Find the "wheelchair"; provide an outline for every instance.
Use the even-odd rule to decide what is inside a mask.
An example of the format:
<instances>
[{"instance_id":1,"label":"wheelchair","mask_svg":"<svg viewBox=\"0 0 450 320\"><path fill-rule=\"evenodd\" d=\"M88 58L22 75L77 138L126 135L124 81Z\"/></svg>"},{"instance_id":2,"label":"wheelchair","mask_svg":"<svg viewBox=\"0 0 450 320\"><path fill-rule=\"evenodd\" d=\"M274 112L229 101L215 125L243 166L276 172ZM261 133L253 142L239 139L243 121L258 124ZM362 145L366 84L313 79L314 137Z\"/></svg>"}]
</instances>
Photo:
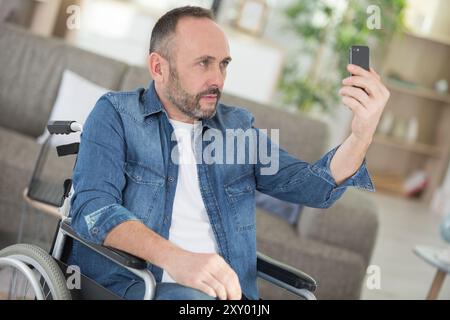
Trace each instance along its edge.
<instances>
[{"instance_id":1,"label":"wheelchair","mask_svg":"<svg viewBox=\"0 0 450 320\"><path fill-rule=\"evenodd\" d=\"M10 269L9 290L2 298L13 299L54 300L98 300L123 299L94 281L72 266L67 264L67 259L70 252L72 242L77 241L83 245L131 272L143 280L145 287L145 292L142 299L149 300L154 298L156 287L156 281L149 269L146 261L122 251L111 247L91 243L80 237L71 227L70 208L70 201L74 191L71 178L65 180L63 188L64 192L59 203L58 210L60 217L51 248L49 252L36 245L26 244L15 244L0 250L0 278L4 269ZM304 272L275 260L257 251L257 276L265 281L289 291L299 298L309 300L315 300L316 281ZM82 125L74 121L50 121L47 126L50 135L42 148L35 170L40 166L39 161L45 161L45 148L49 148L48 141L52 135L63 134L67 135L73 133L82 131ZM56 146L58 157L78 154L79 142ZM76 275L79 281L78 285L71 282Z\"/></svg>"}]
</instances>

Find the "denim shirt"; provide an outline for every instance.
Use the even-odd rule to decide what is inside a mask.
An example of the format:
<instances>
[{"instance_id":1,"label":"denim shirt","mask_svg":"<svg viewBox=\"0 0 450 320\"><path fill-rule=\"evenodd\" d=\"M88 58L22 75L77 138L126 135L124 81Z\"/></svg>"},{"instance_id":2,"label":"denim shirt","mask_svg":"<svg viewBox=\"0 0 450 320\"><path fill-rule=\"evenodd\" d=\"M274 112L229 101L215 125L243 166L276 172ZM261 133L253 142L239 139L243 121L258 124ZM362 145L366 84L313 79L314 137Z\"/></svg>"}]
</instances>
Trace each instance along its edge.
<instances>
[{"instance_id":1,"label":"denim shirt","mask_svg":"<svg viewBox=\"0 0 450 320\"><path fill-rule=\"evenodd\" d=\"M173 129L152 82L148 89L141 88L131 92L109 92L99 99L85 123L73 177L74 194L71 205L72 226L80 236L91 242L102 244L110 231L122 222L134 220L139 221L168 240L179 166L171 157L172 150L176 149L176 140L172 138ZM364 162L357 172L338 186L330 173L330 162L337 148L330 151L313 165L295 158L279 147L278 170L275 174L262 174L262 169L267 165L260 162L216 163L200 161L197 165L199 187L218 247L219 253L238 275L243 294L250 299L258 299L256 256L255 203L255 189L279 199L313 207L326 208L331 206L344 192L350 186L373 191L373 186ZM139 280L131 273L75 242L69 261L79 266L82 273L95 280L120 296L124 295L129 287ZM210 128L225 134L227 129L253 130L259 136L263 136L260 130L253 127L253 116L247 110L218 103L216 115L201 122L203 135ZM157 282L161 281L163 269L149 263L148 268L153 274ZM265 147L273 147L267 136ZM204 148L208 146L208 141L201 141ZM256 149L264 147L257 142ZM252 148L247 142L245 148Z\"/></svg>"}]
</instances>

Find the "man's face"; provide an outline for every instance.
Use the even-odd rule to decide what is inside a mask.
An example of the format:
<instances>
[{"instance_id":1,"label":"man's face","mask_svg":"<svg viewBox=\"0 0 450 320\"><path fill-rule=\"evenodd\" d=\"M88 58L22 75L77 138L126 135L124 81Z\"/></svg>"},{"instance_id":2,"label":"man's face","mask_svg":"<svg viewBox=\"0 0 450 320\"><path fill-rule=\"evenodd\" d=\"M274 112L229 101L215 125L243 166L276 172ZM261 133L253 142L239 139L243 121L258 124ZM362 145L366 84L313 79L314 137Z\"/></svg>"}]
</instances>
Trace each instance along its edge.
<instances>
[{"instance_id":1,"label":"man's face","mask_svg":"<svg viewBox=\"0 0 450 320\"><path fill-rule=\"evenodd\" d=\"M185 115L193 119L203 119L213 117L223 89L226 73L227 65L231 61L228 43L223 31L211 19L183 18L178 21L175 35L169 47L171 51L169 59L169 76L164 89L166 98Z\"/></svg>"}]
</instances>

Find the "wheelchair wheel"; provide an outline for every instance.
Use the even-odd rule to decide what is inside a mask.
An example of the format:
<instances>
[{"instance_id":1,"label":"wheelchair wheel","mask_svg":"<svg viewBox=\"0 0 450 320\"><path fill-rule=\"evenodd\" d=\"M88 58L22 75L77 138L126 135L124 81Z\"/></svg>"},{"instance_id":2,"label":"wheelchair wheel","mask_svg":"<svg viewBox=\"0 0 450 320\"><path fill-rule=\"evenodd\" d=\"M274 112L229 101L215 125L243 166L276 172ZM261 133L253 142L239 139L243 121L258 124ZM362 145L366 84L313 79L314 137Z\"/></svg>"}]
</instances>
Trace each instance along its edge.
<instances>
[{"instance_id":1,"label":"wheelchair wheel","mask_svg":"<svg viewBox=\"0 0 450 320\"><path fill-rule=\"evenodd\" d=\"M10 278L9 291L3 293L1 298L12 299L60 300L70 300L71 296L66 284L66 280L61 270L56 262L51 255L41 248L33 245L25 244L17 244L8 247L0 251L0 277L5 287L4 279Z\"/></svg>"}]
</instances>

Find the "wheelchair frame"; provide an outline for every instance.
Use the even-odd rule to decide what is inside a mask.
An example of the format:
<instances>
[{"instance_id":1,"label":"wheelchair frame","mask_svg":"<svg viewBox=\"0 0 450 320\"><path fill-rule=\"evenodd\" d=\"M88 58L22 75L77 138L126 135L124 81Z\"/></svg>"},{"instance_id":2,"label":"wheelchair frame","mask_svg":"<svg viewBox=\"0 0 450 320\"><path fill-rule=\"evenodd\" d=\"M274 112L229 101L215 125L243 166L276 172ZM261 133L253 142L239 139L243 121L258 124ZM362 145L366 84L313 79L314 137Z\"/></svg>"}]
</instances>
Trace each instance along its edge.
<instances>
[{"instance_id":1,"label":"wheelchair frame","mask_svg":"<svg viewBox=\"0 0 450 320\"><path fill-rule=\"evenodd\" d=\"M145 292L143 298L146 301L154 298L156 286L156 282L152 273L148 270L146 261L120 250L102 245L98 245L87 241L82 238L71 228L70 224L71 218L69 218L70 204L74 191L71 179L67 179L64 184L63 204L58 210L61 216L61 219L55 236L50 254L56 261L63 270L67 265L62 261L65 254L65 248L69 241L77 241L117 264L125 268L143 280L145 285ZM257 251L257 276L302 298L309 300L317 299L313 293L317 286L315 280L304 272L275 260ZM82 125L74 121L50 121L47 126L50 134L68 134L82 131ZM31 270L23 261L19 261L13 257L0 257L0 266L3 265L15 266L23 270L32 284L33 288L39 286L39 279L33 277ZM78 153L79 143L74 143L57 147L58 156L63 156ZM82 279L86 283L90 283L89 287L94 291L101 293L106 290L108 293L104 292L108 298L119 298L103 287L81 274ZM85 293L81 295L82 298L90 295ZM36 298L42 298L41 295L36 294Z\"/></svg>"}]
</instances>

